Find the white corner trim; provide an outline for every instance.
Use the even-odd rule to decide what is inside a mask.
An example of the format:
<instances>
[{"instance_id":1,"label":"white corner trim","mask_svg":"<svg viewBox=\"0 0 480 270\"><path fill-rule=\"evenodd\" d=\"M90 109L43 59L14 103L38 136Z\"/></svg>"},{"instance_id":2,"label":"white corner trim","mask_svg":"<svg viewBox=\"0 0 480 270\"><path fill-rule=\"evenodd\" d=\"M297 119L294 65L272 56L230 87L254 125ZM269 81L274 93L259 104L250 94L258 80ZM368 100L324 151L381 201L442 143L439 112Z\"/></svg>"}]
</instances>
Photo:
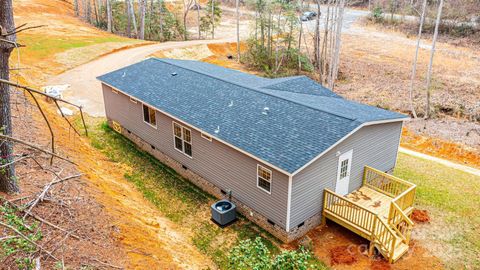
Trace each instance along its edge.
<instances>
[{"instance_id":1,"label":"white corner trim","mask_svg":"<svg viewBox=\"0 0 480 270\"><path fill-rule=\"evenodd\" d=\"M290 215L291 203L292 185L292 176L289 176L288 185L288 191L287 206L286 223L286 232L288 233L290 229Z\"/></svg>"},{"instance_id":2,"label":"white corner trim","mask_svg":"<svg viewBox=\"0 0 480 270\"><path fill-rule=\"evenodd\" d=\"M394 167L392 169L396 168L397 163L398 159L398 155L400 147L400 146L402 135L404 123L402 121L402 124L400 128L400 132L399 136L397 149L395 157Z\"/></svg>"},{"instance_id":3,"label":"white corner trim","mask_svg":"<svg viewBox=\"0 0 480 270\"><path fill-rule=\"evenodd\" d=\"M180 119L154 106L148 103L141 101L145 104L151 107L156 109L158 111L180 123L183 125L190 127L195 130L201 133L204 133L218 141L244 154L282 173L288 176L291 176L292 174L266 161L247 152L221 139L201 129L183 121ZM99 81L103 84L111 88L116 90L125 95L131 98L137 99L136 98L113 86L106 83L102 81Z\"/></svg>"},{"instance_id":4,"label":"white corner trim","mask_svg":"<svg viewBox=\"0 0 480 270\"><path fill-rule=\"evenodd\" d=\"M362 124L353 130L345 136L339 140L314 158L304 165L291 174L294 176L307 167L320 158L332 149L338 145L356 132L363 127L368 126L380 124L390 123L397 122L402 122L402 126L404 121L408 119L409 118L399 118L395 119L385 120L366 122Z\"/></svg>"}]
</instances>

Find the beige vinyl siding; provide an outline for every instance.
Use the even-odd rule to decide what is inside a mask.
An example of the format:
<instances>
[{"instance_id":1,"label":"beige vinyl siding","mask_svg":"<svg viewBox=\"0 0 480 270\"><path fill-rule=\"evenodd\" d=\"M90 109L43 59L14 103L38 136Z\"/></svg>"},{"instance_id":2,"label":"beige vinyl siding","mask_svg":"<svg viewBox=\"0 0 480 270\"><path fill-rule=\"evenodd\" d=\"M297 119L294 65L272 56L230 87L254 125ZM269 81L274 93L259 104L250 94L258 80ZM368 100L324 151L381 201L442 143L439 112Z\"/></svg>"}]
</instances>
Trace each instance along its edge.
<instances>
[{"instance_id":1,"label":"beige vinyl siding","mask_svg":"<svg viewBox=\"0 0 480 270\"><path fill-rule=\"evenodd\" d=\"M363 127L328 152L322 157L308 166L292 178L292 190L290 216L290 228L294 228L307 219L322 211L323 195L323 190L326 188L335 191L338 163L338 159L337 152L344 153L353 149L349 189L349 193L358 188L362 185L363 173L363 169L365 165L373 167L383 171L390 171L395 165L401 132L402 122L395 122L393 123L379 124Z\"/></svg>"},{"instance_id":2,"label":"beige vinyl siding","mask_svg":"<svg viewBox=\"0 0 480 270\"><path fill-rule=\"evenodd\" d=\"M234 197L285 229L286 222L288 187L288 176L216 140L209 141L201 137L201 133L185 123L173 119L157 110L156 115L157 127L156 129L144 122L141 101L134 103L130 101L128 97L120 92L117 94L113 93L110 87L103 85L105 108L107 118L117 122L130 131L151 144L157 149L186 166L192 171L206 179L225 191L231 190ZM174 148L173 129L172 120L190 129L192 134L192 159ZM257 187L257 163L272 171L271 195Z\"/></svg>"}]
</instances>

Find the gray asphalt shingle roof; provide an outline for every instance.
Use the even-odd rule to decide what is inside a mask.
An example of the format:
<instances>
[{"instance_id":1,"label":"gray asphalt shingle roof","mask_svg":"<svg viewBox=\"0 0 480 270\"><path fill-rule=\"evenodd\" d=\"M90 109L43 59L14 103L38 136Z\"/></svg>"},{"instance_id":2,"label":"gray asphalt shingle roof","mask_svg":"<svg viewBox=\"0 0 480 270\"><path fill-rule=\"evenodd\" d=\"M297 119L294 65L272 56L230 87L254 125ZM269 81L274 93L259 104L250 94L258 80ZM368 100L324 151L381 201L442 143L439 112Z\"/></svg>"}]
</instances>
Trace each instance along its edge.
<instances>
[{"instance_id":1,"label":"gray asphalt shingle roof","mask_svg":"<svg viewBox=\"0 0 480 270\"><path fill-rule=\"evenodd\" d=\"M182 60L150 58L143 61L98 77L99 80L157 108L177 118L257 157L289 173L293 173L362 124L371 121L400 119L406 116L397 113L343 99L331 91L304 76L299 76L275 79L263 78L202 62ZM267 106L268 112L264 113Z\"/></svg>"}]
</instances>

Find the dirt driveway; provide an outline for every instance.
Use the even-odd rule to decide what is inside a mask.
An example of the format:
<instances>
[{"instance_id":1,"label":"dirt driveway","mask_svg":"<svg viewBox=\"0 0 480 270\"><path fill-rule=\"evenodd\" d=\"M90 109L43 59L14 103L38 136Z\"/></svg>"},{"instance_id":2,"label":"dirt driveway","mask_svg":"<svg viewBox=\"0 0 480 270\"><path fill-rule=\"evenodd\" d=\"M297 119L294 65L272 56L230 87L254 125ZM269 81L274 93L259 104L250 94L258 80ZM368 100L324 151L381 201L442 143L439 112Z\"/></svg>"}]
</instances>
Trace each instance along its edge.
<instances>
[{"instance_id":1,"label":"dirt driveway","mask_svg":"<svg viewBox=\"0 0 480 270\"><path fill-rule=\"evenodd\" d=\"M92 61L74 68L59 75L47 81L47 85L69 84L70 88L64 92L64 98L75 103L83 106L85 111L93 116L103 116L105 115L100 82L95 77L140 61L144 59L153 53L159 50L188 47L201 44L220 43L234 41L231 39L223 39L221 40L198 40L175 42L168 42L142 46L123 50L104 56Z\"/></svg>"}]
</instances>

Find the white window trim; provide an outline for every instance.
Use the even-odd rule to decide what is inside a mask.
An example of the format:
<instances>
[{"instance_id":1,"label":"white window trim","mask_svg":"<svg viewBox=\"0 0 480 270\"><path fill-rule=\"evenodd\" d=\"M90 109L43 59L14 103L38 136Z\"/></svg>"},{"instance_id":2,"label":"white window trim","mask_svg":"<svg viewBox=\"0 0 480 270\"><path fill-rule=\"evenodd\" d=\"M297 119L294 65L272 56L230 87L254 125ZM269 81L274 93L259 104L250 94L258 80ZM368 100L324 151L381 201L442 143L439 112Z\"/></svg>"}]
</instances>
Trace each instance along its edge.
<instances>
[{"instance_id":1,"label":"white window trim","mask_svg":"<svg viewBox=\"0 0 480 270\"><path fill-rule=\"evenodd\" d=\"M193 159L193 138L192 134L191 129L187 128L181 124L178 123L174 121L172 121L172 129L173 141L173 145L174 149L188 157L192 159ZM185 129L189 131L190 131L191 141L189 142L192 147L192 156L189 155L184 152L184 146L183 131ZM179 125L181 129L181 133L182 137L180 138L182 141L182 150L177 149L175 143L175 138L177 137L175 134L175 124Z\"/></svg>"},{"instance_id":2,"label":"white window trim","mask_svg":"<svg viewBox=\"0 0 480 270\"><path fill-rule=\"evenodd\" d=\"M201 133L201 137L205 139L206 140L210 141L211 142L212 141L212 137L204 133Z\"/></svg>"},{"instance_id":3,"label":"white window trim","mask_svg":"<svg viewBox=\"0 0 480 270\"><path fill-rule=\"evenodd\" d=\"M133 103L137 104L138 103L137 100L131 97L130 96L130 101Z\"/></svg>"},{"instance_id":4,"label":"white window trim","mask_svg":"<svg viewBox=\"0 0 480 270\"><path fill-rule=\"evenodd\" d=\"M257 164L257 170L256 179L257 187L265 192L269 194L271 194L272 187L273 181L273 175L272 170L269 169L264 166ZM265 170L269 172L270 172L270 181L267 182L270 182L270 191L268 191L259 185L259 168L261 167ZM266 181L268 180L263 179Z\"/></svg>"},{"instance_id":5,"label":"white window trim","mask_svg":"<svg viewBox=\"0 0 480 270\"><path fill-rule=\"evenodd\" d=\"M154 108L147 105L143 103L142 104L142 119L144 123L155 129L157 129L157 116L156 112L157 112ZM145 122L144 115L143 106L149 107L148 108L153 110L155 113L155 125L153 125L150 123L146 121Z\"/></svg>"},{"instance_id":6,"label":"white window trim","mask_svg":"<svg viewBox=\"0 0 480 270\"><path fill-rule=\"evenodd\" d=\"M116 90L112 88L111 88L113 93L118 94L120 93Z\"/></svg>"}]
</instances>

